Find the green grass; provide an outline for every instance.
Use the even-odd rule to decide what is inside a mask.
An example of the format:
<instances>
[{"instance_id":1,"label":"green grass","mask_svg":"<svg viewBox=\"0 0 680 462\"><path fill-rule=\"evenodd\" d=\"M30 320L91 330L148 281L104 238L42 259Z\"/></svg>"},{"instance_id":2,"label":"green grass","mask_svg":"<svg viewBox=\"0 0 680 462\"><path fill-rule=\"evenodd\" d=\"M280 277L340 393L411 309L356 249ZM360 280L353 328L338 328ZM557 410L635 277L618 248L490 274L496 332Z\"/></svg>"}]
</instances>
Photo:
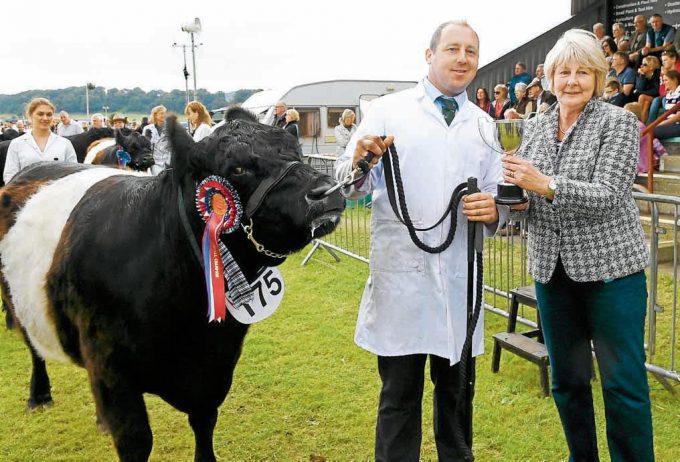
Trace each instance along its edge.
<instances>
[{"instance_id":1,"label":"green grass","mask_svg":"<svg viewBox=\"0 0 680 462\"><path fill-rule=\"evenodd\" d=\"M282 267L287 287L283 304L271 318L253 326L245 342L242 358L236 369L233 389L221 409L215 435L215 448L219 461L308 461L313 454L329 461L372 461L374 428L379 388L375 357L353 345L353 335L357 309L368 270L366 265L343 256L339 264L320 249L305 268L299 266L305 252L289 259ZM0 329L0 461L116 461L110 437L96 432L94 406L85 372L72 365L49 364L55 403L52 408L29 413L25 408L30 372L29 355L16 333ZM553 401L541 396L537 366L504 351L499 374L490 373L491 334L505 330L505 319L486 313L486 354L479 359L475 404L474 447L477 461L565 461L568 454ZM154 396L146 397L155 441L151 461L192 461L193 437L185 416ZM678 401L651 378L657 461L680 461L680 446L677 442L679 414ZM425 389L422 461L436 461L431 421L432 385L428 382ZM594 382L601 460L607 461L600 382Z\"/></svg>"}]
</instances>

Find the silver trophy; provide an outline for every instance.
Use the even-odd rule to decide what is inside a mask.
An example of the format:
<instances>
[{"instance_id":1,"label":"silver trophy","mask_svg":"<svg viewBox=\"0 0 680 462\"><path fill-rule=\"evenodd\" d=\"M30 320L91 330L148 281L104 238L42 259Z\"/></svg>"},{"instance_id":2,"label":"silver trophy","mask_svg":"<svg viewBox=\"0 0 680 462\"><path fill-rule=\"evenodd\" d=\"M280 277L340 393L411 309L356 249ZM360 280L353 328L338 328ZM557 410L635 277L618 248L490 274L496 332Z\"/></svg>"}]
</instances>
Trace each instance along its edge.
<instances>
[{"instance_id":1,"label":"silver trophy","mask_svg":"<svg viewBox=\"0 0 680 462\"><path fill-rule=\"evenodd\" d=\"M479 132L482 139L489 147L500 154L513 155L521 146L525 136L526 119L491 120L484 118L480 118L478 124ZM504 182L497 185L497 195L495 201L499 204L512 205L524 203L528 200L524 193L523 189L516 185Z\"/></svg>"}]
</instances>

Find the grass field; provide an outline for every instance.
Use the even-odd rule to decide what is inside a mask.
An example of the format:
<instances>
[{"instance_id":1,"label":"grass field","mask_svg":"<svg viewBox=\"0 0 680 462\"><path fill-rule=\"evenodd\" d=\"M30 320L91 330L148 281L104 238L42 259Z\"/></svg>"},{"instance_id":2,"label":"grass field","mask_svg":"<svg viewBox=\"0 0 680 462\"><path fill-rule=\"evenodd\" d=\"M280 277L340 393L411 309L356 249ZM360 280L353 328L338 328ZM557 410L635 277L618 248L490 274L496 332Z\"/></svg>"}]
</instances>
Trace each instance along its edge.
<instances>
[{"instance_id":1,"label":"grass field","mask_svg":"<svg viewBox=\"0 0 680 462\"><path fill-rule=\"evenodd\" d=\"M221 409L215 435L215 448L219 461L308 461L315 455L330 461L372 461L374 425L379 387L375 357L353 345L353 332L360 296L367 274L367 265L344 257L338 264L326 252L318 251L306 267L299 267L303 253L289 259L282 267L287 286L285 301L273 317L253 326L246 339L242 358L236 369L233 388ZM25 406L30 374L29 355L16 333L0 329L0 461L116 461L110 437L96 432L94 407L85 372L72 365L49 364L55 403L51 408L28 413ZM477 461L566 461L567 452L553 400L541 396L537 366L504 352L499 374L490 373L491 334L505 330L505 319L486 313L486 354L478 360L474 428L474 448ZM192 461L194 440L185 416L154 396L146 397L155 440L151 461ZM680 462L679 428L680 403L651 377L656 456L659 462ZM432 385L425 384L422 461L437 461L432 433L431 418ZM601 460L607 461L600 383L594 382Z\"/></svg>"}]
</instances>

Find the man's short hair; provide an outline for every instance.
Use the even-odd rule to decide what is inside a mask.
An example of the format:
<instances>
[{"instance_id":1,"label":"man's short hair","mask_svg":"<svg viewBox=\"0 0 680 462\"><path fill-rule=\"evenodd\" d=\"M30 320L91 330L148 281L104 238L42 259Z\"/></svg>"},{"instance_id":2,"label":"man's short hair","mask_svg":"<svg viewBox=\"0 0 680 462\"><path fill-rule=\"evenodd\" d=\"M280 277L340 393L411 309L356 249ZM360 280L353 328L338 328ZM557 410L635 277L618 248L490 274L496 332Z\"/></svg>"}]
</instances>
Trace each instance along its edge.
<instances>
[{"instance_id":1,"label":"man's short hair","mask_svg":"<svg viewBox=\"0 0 680 462\"><path fill-rule=\"evenodd\" d=\"M628 53L622 51L618 51L613 54L614 56L618 56L623 60L626 65L629 63L629 58Z\"/></svg>"},{"instance_id":2,"label":"man's short hair","mask_svg":"<svg viewBox=\"0 0 680 462\"><path fill-rule=\"evenodd\" d=\"M620 83L616 77L610 77L612 78L608 78L605 84L605 88L615 89L620 92L621 87Z\"/></svg>"},{"instance_id":3,"label":"man's short hair","mask_svg":"<svg viewBox=\"0 0 680 462\"><path fill-rule=\"evenodd\" d=\"M514 65L517 66L519 66L523 68L525 71L527 68L527 67L525 63L523 62L518 62Z\"/></svg>"},{"instance_id":4,"label":"man's short hair","mask_svg":"<svg viewBox=\"0 0 680 462\"><path fill-rule=\"evenodd\" d=\"M434 52L439 44L441 38L442 30L451 25L455 25L459 26L466 27L472 31L475 35L479 43L479 37L476 31L471 27L467 21L463 20L451 20L443 23L438 26L435 30L431 38L430 43L429 49Z\"/></svg>"}]
</instances>

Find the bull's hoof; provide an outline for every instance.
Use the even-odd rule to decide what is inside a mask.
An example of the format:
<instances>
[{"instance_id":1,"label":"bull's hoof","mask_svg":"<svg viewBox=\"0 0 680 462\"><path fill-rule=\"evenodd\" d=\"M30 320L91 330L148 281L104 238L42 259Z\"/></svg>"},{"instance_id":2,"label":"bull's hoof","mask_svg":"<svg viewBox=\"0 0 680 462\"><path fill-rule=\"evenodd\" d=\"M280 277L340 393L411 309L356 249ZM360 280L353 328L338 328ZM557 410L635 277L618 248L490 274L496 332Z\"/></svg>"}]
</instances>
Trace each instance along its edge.
<instances>
[{"instance_id":1,"label":"bull's hoof","mask_svg":"<svg viewBox=\"0 0 680 462\"><path fill-rule=\"evenodd\" d=\"M54 404L50 393L44 394L29 398L27 401L27 406L29 410L35 410L42 407L50 407Z\"/></svg>"},{"instance_id":2,"label":"bull's hoof","mask_svg":"<svg viewBox=\"0 0 680 462\"><path fill-rule=\"evenodd\" d=\"M108 425L103 418L102 418L98 415L97 414L96 422L97 428L100 433L104 435L110 433L110 431Z\"/></svg>"}]
</instances>

